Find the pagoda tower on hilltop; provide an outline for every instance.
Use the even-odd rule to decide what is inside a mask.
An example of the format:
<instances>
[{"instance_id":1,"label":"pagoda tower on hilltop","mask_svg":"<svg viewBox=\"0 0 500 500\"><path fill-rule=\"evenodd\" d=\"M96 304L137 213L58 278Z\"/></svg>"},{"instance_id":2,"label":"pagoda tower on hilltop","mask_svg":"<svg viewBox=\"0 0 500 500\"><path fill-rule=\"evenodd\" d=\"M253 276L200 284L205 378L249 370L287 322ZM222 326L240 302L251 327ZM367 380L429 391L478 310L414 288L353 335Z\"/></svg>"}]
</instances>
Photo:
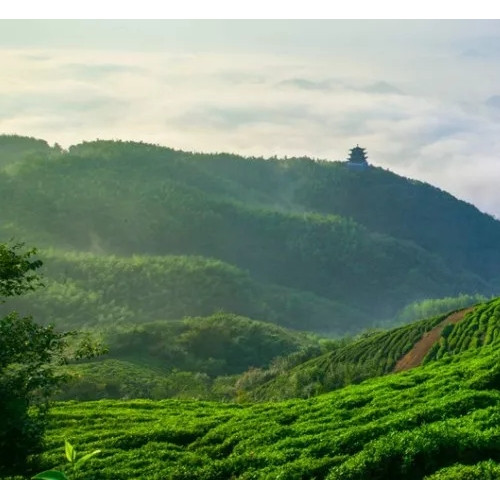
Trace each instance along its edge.
<instances>
[{"instance_id":1,"label":"pagoda tower on hilltop","mask_svg":"<svg viewBox=\"0 0 500 500\"><path fill-rule=\"evenodd\" d=\"M363 170L368 169L369 165L367 161L367 157L365 148L362 148L358 145L350 150L350 155L347 161L348 166L355 170Z\"/></svg>"}]
</instances>

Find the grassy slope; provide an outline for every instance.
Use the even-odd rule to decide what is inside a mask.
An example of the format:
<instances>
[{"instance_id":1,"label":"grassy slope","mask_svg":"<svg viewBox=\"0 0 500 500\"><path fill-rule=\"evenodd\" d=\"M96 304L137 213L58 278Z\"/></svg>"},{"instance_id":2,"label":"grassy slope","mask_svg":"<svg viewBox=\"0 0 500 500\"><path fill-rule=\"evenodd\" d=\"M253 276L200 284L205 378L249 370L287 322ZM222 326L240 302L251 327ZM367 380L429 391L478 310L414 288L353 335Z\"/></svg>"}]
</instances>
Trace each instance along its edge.
<instances>
[{"instance_id":1,"label":"grassy slope","mask_svg":"<svg viewBox=\"0 0 500 500\"><path fill-rule=\"evenodd\" d=\"M222 404L196 401L108 401L58 404L53 411L42 467L55 467L60 464L63 441L66 436L83 452L99 448L104 452L85 464L75 475L80 478L219 479L241 478L282 479L418 479L428 477L499 477L500 445L500 385L499 346L498 342L406 372L377 378L310 399L251 405Z\"/></svg>"},{"instance_id":2,"label":"grassy slope","mask_svg":"<svg viewBox=\"0 0 500 500\"><path fill-rule=\"evenodd\" d=\"M455 331L468 338L482 338L477 344L461 341L462 349L456 354L444 353L441 359L408 371L371 379L311 399L244 405L171 400L156 403L148 400L58 404L53 413L42 467L57 466L64 437L68 437L84 452L100 447L104 452L77 472L77 477L95 478L216 479L245 478L250 479L500 479L500 339L498 332L500 298L478 306L451 329L450 339ZM440 320L436 318L409 327L371 335L347 346L352 358L367 352L358 345L368 341L373 346L393 348L409 336L416 336Z\"/></svg>"}]
</instances>

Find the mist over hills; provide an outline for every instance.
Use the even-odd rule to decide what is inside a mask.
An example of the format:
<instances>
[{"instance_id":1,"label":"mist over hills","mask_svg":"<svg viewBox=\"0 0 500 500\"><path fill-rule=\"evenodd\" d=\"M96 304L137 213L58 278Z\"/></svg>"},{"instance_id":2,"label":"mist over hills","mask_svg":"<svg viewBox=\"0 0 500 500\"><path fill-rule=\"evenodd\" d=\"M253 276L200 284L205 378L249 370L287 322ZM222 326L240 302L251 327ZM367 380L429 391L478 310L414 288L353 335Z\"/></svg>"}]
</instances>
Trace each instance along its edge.
<instances>
[{"instance_id":1,"label":"mist over hills","mask_svg":"<svg viewBox=\"0 0 500 500\"><path fill-rule=\"evenodd\" d=\"M138 316L144 321L179 318L185 315L203 315L223 310L299 328L334 333L357 330L376 321L389 319L404 306L419 299L474 293L490 295L500 289L500 222L441 190L427 184L403 178L381 168L370 168L361 172L350 170L345 163L298 158L244 158L236 155L187 153L149 144L114 141L95 141L72 146L66 151L36 139L2 135L0 139L0 238L15 238L51 253L45 268L49 292L69 282L86 290L82 294L101 293L117 276L105 278L101 258L130 259L134 254L142 256L121 279L119 289L128 289L128 297L121 305L133 316L143 296L148 296L152 279L156 281L156 300L172 300L170 261L163 266L150 266L150 259L174 255L196 260L199 272L203 267L200 259L216 259L220 268L232 269L230 294L246 296L254 285L264 290L260 307L239 307L224 294L208 306L191 299L189 308L162 317L160 312ZM204 283L186 287L182 295L194 297L210 295L213 282L209 276ZM271 305L266 295L271 290L285 290L281 304ZM56 322L64 316L45 304ZM126 260L118 265L116 259L111 272L127 267ZM290 321L282 320L293 310L302 310ZM73 252L86 252L83 266ZM180 276L176 282L185 284L191 281ZM322 311L318 322L313 311Z\"/></svg>"}]
</instances>

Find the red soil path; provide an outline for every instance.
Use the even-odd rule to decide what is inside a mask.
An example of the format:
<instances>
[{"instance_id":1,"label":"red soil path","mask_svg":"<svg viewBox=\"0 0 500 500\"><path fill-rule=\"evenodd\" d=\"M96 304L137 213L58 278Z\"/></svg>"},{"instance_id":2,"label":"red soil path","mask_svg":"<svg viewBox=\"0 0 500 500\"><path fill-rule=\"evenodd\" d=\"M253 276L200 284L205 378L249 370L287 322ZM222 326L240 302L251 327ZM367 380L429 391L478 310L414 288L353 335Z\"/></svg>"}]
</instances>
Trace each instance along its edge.
<instances>
[{"instance_id":1,"label":"red soil path","mask_svg":"<svg viewBox=\"0 0 500 500\"><path fill-rule=\"evenodd\" d=\"M432 329L424 334L420 340L415 344L411 350L407 353L397 362L393 372L397 372L410 369L420 365L424 358L431 348L439 339L444 326L460 321L467 313L474 309L471 307L451 314Z\"/></svg>"}]
</instances>

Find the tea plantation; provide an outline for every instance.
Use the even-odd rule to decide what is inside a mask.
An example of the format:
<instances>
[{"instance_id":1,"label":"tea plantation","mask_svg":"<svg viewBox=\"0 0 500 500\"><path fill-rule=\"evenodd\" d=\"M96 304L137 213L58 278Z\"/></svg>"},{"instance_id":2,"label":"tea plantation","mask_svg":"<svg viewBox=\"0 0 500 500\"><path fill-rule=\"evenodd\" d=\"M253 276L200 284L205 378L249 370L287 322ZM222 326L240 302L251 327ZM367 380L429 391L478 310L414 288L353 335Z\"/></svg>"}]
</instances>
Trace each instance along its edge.
<instances>
[{"instance_id":1,"label":"tea plantation","mask_svg":"<svg viewBox=\"0 0 500 500\"><path fill-rule=\"evenodd\" d=\"M354 383L358 383L369 378L382 375L392 371L397 361L413 347L423 334L441 323L448 315L441 315L390 330L370 332L344 344L339 343L329 352L276 374L272 379L263 384L248 382L246 387L247 391L246 397L250 400L279 400L294 397L305 397L326 392Z\"/></svg>"},{"instance_id":2,"label":"tea plantation","mask_svg":"<svg viewBox=\"0 0 500 500\"><path fill-rule=\"evenodd\" d=\"M500 344L494 342L408 371L376 378L310 399L244 405L197 401L149 400L74 402L58 403L53 410L40 466L45 469L63 466L63 439L69 439L82 454L99 448L103 452L72 472L74 478L101 479L458 479L500 479Z\"/></svg>"},{"instance_id":3,"label":"tea plantation","mask_svg":"<svg viewBox=\"0 0 500 500\"><path fill-rule=\"evenodd\" d=\"M455 354L487 344L497 341L500 337L500 300L496 299L479 305L474 308L474 314L466 315L463 320L453 325L449 325L443 331L439 343L435 344L426 357L426 361L439 359L448 354Z\"/></svg>"}]
</instances>

